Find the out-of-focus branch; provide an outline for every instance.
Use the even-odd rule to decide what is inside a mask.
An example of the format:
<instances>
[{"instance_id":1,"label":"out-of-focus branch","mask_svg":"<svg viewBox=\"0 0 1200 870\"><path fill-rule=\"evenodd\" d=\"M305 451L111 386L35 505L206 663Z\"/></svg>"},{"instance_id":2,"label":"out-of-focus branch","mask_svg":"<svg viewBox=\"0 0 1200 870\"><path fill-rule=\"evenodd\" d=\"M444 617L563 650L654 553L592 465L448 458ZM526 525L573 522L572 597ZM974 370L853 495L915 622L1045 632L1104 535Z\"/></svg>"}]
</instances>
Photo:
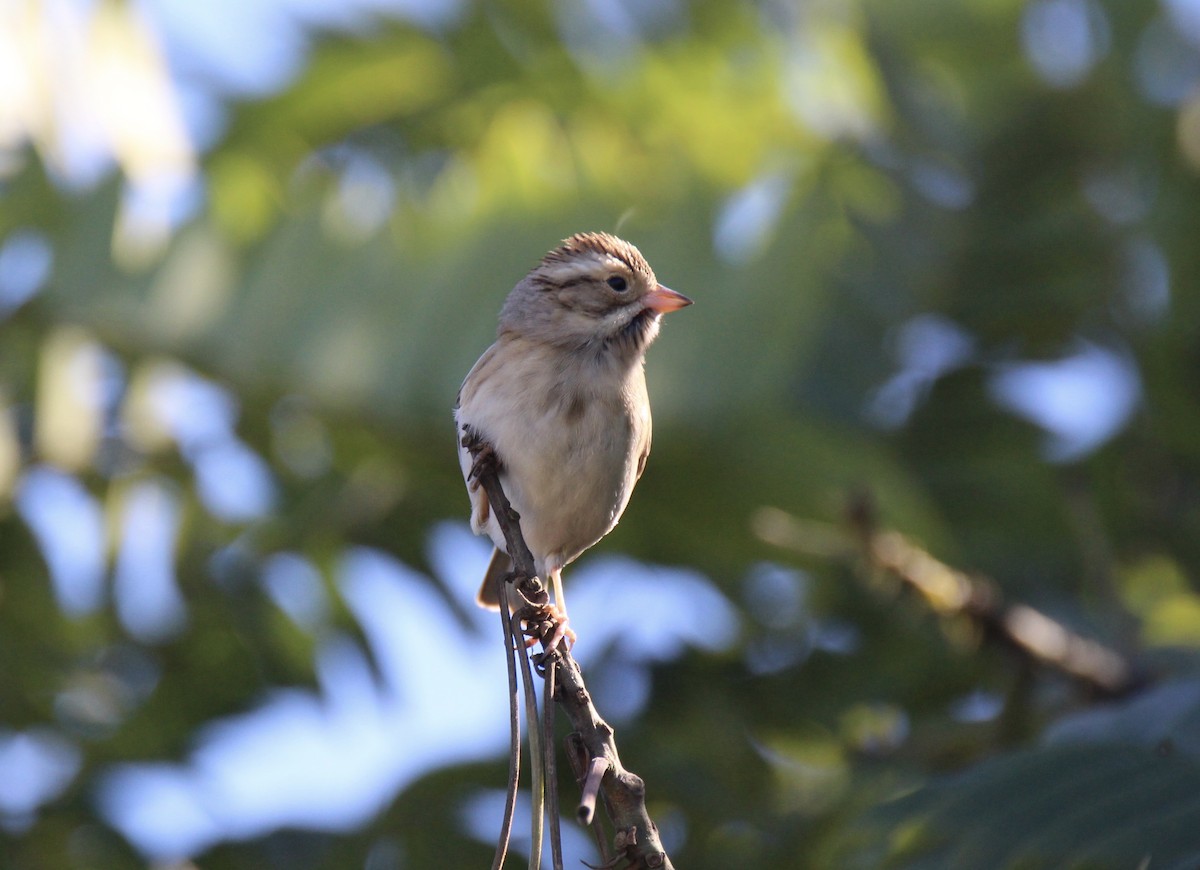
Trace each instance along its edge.
<instances>
[{"instance_id":1,"label":"out-of-focus branch","mask_svg":"<svg viewBox=\"0 0 1200 870\"><path fill-rule=\"evenodd\" d=\"M514 572L506 580L529 604L515 614L523 619L543 646L541 667L554 670L554 700L565 712L574 729L571 742L584 746L589 760L589 770L600 759L607 766L599 782L600 794L614 828L614 850L631 869L672 870L673 866L661 843L656 826L646 809L644 780L624 768L620 761L613 730L598 713L586 688L580 668L563 644L550 640L558 636L555 618L546 606L549 597L535 570L534 560L521 532L518 515L505 495L499 479L499 461L488 444L473 433L465 432L462 442L476 460L471 475L486 492L493 513L504 534L508 551L514 563Z\"/></svg>"},{"instance_id":2,"label":"out-of-focus branch","mask_svg":"<svg viewBox=\"0 0 1200 870\"><path fill-rule=\"evenodd\" d=\"M897 531L879 528L874 510L865 498L851 506L849 529L796 518L777 508L763 508L752 521L758 537L769 543L811 556L865 559L869 568L897 578L932 610L941 616L963 616L974 621L989 639L1009 647L1034 664L1061 672L1103 696L1123 695L1140 685L1140 674L1124 655L1094 640L1082 636L1055 619L1026 604L1005 602L998 585L987 577L968 574L941 561Z\"/></svg>"}]
</instances>

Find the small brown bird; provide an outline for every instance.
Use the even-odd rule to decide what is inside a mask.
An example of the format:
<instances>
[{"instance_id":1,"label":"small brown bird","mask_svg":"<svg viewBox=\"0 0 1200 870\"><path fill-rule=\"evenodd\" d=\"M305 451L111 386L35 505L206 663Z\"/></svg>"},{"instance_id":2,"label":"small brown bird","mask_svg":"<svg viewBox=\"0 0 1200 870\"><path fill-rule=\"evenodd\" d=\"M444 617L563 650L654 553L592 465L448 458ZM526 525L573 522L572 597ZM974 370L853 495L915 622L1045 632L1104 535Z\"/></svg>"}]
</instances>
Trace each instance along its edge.
<instances>
[{"instance_id":1,"label":"small brown bird","mask_svg":"<svg viewBox=\"0 0 1200 870\"><path fill-rule=\"evenodd\" d=\"M517 512L539 576L552 581L557 608L566 617L560 570L607 534L617 524L643 471L651 443L651 416L643 369L645 350L658 334L661 315L691 304L690 299L660 284L644 258L635 246L606 233L585 233L572 236L551 252L510 291L500 314L498 338L474 365L460 388L455 413L460 439L467 427L492 446L500 463L502 487ZM469 479L473 456L460 442L459 459L472 504L471 523L476 534L488 534L496 548L476 600L482 607L497 608L500 582L512 568L503 534L489 507L485 492Z\"/></svg>"}]
</instances>

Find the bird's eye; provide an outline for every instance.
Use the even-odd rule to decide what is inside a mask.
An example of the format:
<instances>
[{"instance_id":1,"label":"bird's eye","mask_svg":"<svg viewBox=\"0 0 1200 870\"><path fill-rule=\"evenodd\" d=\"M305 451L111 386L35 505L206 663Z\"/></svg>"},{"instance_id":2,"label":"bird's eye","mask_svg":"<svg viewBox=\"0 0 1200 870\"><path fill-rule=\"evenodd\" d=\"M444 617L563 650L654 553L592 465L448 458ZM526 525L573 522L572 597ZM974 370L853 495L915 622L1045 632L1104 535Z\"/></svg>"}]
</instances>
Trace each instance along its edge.
<instances>
[{"instance_id":1,"label":"bird's eye","mask_svg":"<svg viewBox=\"0 0 1200 870\"><path fill-rule=\"evenodd\" d=\"M622 292L626 290L628 285L626 279L621 276L613 276L608 278L606 283L615 291Z\"/></svg>"}]
</instances>

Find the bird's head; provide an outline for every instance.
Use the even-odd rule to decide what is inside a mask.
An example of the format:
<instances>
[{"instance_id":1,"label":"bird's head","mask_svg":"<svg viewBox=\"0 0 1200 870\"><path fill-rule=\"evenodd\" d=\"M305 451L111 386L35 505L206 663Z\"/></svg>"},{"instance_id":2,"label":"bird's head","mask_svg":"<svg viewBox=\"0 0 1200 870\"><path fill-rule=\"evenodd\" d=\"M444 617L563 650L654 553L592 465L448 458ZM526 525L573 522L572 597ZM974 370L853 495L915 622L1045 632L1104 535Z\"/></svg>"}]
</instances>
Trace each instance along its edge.
<instances>
[{"instance_id":1,"label":"bird's head","mask_svg":"<svg viewBox=\"0 0 1200 870\"><path fill-rule=\"evenodd\" d=\"M635 246L610 234L582 233L570 237L543 257L540 263L518 283L508 296L500 316L500 330L563 347L601 352L609 350L622 357L637 358L657 335L661 315L691 304L691 299L658 283L652 269Z\"/></svg>"}]
</instances>

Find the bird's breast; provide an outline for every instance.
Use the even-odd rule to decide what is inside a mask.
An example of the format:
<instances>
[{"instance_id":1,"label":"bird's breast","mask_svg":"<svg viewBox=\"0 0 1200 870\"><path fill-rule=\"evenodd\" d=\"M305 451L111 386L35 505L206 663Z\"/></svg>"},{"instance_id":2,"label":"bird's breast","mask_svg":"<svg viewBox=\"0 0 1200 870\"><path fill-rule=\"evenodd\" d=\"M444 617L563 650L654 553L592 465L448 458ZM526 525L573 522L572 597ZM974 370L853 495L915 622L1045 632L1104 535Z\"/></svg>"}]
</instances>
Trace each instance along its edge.
<instances>
[{"instance_id":1,"label":"bird's breast","mask_svg":"<svg viewBox=\"0 0 1200 870\"><path fill-rule=\"evenodd\" d=\"M610 531L622 514L637 478L639 460L648 445L650 420L641 365L621 368L602 360L597 363L556 349L513 341L493 345L468 377L460 396L459 423L469 425L494 446L503 468L501 479L509 499L521 517L522 530L540 568L566 564ZM489 522L487 530L499 547L504 545L497 526Z\"/></svg>"}]
</instances>

